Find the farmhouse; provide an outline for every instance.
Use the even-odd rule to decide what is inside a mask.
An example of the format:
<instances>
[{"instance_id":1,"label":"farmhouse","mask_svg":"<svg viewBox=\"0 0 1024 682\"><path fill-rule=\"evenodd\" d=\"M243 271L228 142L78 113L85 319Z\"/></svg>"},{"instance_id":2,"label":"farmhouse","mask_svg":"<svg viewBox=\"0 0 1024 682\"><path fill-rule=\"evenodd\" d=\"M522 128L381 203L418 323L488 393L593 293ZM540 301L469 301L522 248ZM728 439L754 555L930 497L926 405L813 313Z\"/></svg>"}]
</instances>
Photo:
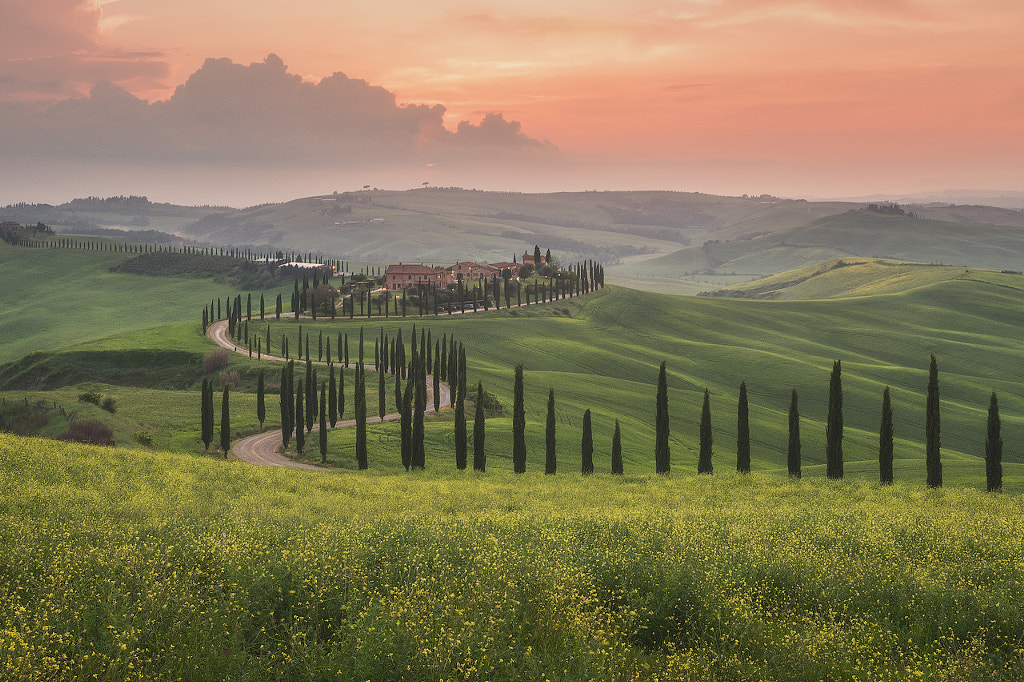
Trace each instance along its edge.
<instances>
[{"instance_id":1,"label":"farmhouse","mask_svg":"<svg viewBox=\"0 0 1024 682\"><path fill-rule=\"evenodd\" d=\"M546 264L546 257L543 255L541 255L539 264L534 262L534 255L531 253L524 252L522 256L521 261L523 265L531 265L535 267Z\"/></svg>"},{"instance_id":2,"label":"farmhouse","mask_svg":"<svg viewBox=\"0 0 1024 682\"><path fill-rule=\"evenodd\" d=\"M520 264L516 262L497 262L489 264L489 266L496 269L499 275L504 271L508 270L513 278L518 276Z\"/></svg>"},{"instance_id":3,"label":"farmhouse","mask_svg":"<svg viewBox=\"0 0 1024 682\"><path fill-rule=\"evenodd\" d=\"M446 287L452 280L451 274L447 269L430 266L400 263L388 265L385 274L385 288L389 290L402 290L426 285L431 286Z\"/></svg>"},{"instance_id":4,"label":"farmhouse","mask_svg":"<svg viewBox=\"0 0 1024 682\"><path fill-rule=\"evenodd\" d=\"M495 276L500 275L500 270L491 265L474 263L475 262L458 262L447 269L453 280L478 280Z\"/></svg>"}]
</instances>

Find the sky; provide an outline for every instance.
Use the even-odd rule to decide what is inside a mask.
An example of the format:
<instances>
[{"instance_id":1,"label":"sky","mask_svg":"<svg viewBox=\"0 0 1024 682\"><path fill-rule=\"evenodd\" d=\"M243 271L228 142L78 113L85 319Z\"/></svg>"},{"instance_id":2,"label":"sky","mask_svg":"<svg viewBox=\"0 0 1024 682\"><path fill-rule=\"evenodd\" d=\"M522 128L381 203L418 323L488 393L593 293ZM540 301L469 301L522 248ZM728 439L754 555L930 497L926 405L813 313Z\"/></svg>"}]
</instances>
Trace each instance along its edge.
<instances>
[{"instance_id":1,"label":"sky","mask_svg":"<svg viewBox=\"0 0 1024 682\"><path fill-rule=\"evenodd\" d=\"M1024 3L1014 0L503 0L349 3L321 0L0 0L0 201L62 201L72 195L145 193L152 199L197 203L251 204L364 186L403 188L427 184L513 190L653 189L811 197L965 189L1024 190Z\"/></svg>"}]
</instances>

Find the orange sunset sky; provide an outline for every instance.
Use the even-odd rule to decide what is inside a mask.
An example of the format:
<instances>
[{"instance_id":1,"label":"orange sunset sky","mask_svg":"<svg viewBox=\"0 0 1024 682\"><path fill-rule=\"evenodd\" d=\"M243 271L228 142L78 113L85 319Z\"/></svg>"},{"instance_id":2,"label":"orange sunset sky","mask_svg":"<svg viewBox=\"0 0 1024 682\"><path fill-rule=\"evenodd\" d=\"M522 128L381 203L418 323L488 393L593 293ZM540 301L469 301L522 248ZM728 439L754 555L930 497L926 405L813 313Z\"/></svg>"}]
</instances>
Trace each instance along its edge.
<instances>
[{"instance_id":1,"label":"orange sunset sky","mask_svg":"<svg viewBox=\"0 0 1024 682\"><path fill-rule=\"evenodd\" d=\"M226 190L226 200L254 200L263 189L275 199L336 189L361 178L384 187L416 186L421 181L493 189L678 189L730 194L767 192L787 196L849 196L962 188L1024 190L1024 4L1016 0L642 0L394 1L353 3L322 0L0 0L0 142L15 150L23 168L66 167L44 191L37 170L16 178L4 170L2 200L58 199L53 192L125 193L139 190L160 198L168 164L201 172L213 166L229 166L248 179ZM293 75L311 86L339 71L393 94L396 105L443 105L443 132L423 113L415 140L446 138L447 151L392 156L381 146L354 156L339 138L334 158L303 175L301 158L281 163L296 170L287 189L256 172L275 162L273 154L222 157L218 148L125 143L122 159L99 158L75 135L96 139L96 126L132 129L138 116L152 119L138 139L152 139L155 126L170 140L186 118L193 124L211 89L231 94L237 74L261 86L264 71L283 82ZM158 108L210 58L225 58L239 68L209 75L207 89ZM206 181L190 184L179 172L167 191L176 199L210 199ZM93 88L99 81L110 81L144 103ZM236 107L256 116L270 105L263 101ZM87 182L80 168L95 164ZM232 126L227 114L213 125ZM289 134L280 120L270 129ZM506 156L502 139L517 149ZM126 162L136 168L118 175Z\"/></svg>"}]
</instances>

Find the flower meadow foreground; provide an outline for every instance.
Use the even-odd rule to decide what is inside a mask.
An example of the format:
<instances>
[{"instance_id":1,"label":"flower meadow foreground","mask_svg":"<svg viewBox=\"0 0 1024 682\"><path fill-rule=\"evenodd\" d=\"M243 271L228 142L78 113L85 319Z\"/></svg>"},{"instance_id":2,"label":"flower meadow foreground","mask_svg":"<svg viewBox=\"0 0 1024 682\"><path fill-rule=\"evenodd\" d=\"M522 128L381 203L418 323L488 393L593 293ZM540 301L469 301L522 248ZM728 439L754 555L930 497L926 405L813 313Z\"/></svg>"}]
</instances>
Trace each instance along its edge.
<instances>
[{"instance_id":1,"label":"flower meadow foreground","mask_svg":"<svg viewBox=\"0 0 1024 682\"><path fill-rule=\"evenodd\" d=\"M181 455L81 446L0 435L0 571L0 678L14 680L328 680L540 680L780 680L1023 679L1024 671L1024 553L1022 497L951 488L937 490L817 480L792 481L758 476L560 476L421 472L412 476L372 472L324 475L223 463Z\"/></svg>"}]
</instances>

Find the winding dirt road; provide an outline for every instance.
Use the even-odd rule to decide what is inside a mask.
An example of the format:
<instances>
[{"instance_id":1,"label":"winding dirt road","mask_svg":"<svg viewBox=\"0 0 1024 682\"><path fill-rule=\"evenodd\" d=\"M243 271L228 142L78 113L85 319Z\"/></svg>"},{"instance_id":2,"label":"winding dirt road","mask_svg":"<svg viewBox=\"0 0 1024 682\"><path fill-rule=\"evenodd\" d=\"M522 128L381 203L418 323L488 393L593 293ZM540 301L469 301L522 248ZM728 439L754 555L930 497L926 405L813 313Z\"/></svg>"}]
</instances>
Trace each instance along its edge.
<instances>
[{"instance_id":1,"label":"winding dirt road","mask_svg":"<svg viewBox=\"0 0 1024 682\"><path fill-rule=\"evenodd\" d=\"M274 466L323 471L327 469L309 464L297 462L281 454L283 439L280 428L251 436L236 442L231 449L237 458L255 465ZM221 320L207 327L207 336L221 347L234 352L249 356L249 350L238 345L228 337L228 320ZM450 389L446 384L440 383L440 406L443 408L451 405ZM433 412L433 386L432 375L427 376L427 412ZM284 357L262 354L260 359L272 362L287 362ZM339 421L334 428L347 428L355 425L355 419ZM397 421L400 417L399 412L384 415L383 421ZM375 365L363 365L367 371L376 371ZM311 433L319 432L319 425L315 423ZM315 362L316 365L327 366L327 362ZM367 423L373 423L373 419L368 416Z\"/></svg>"}]
</instances>

